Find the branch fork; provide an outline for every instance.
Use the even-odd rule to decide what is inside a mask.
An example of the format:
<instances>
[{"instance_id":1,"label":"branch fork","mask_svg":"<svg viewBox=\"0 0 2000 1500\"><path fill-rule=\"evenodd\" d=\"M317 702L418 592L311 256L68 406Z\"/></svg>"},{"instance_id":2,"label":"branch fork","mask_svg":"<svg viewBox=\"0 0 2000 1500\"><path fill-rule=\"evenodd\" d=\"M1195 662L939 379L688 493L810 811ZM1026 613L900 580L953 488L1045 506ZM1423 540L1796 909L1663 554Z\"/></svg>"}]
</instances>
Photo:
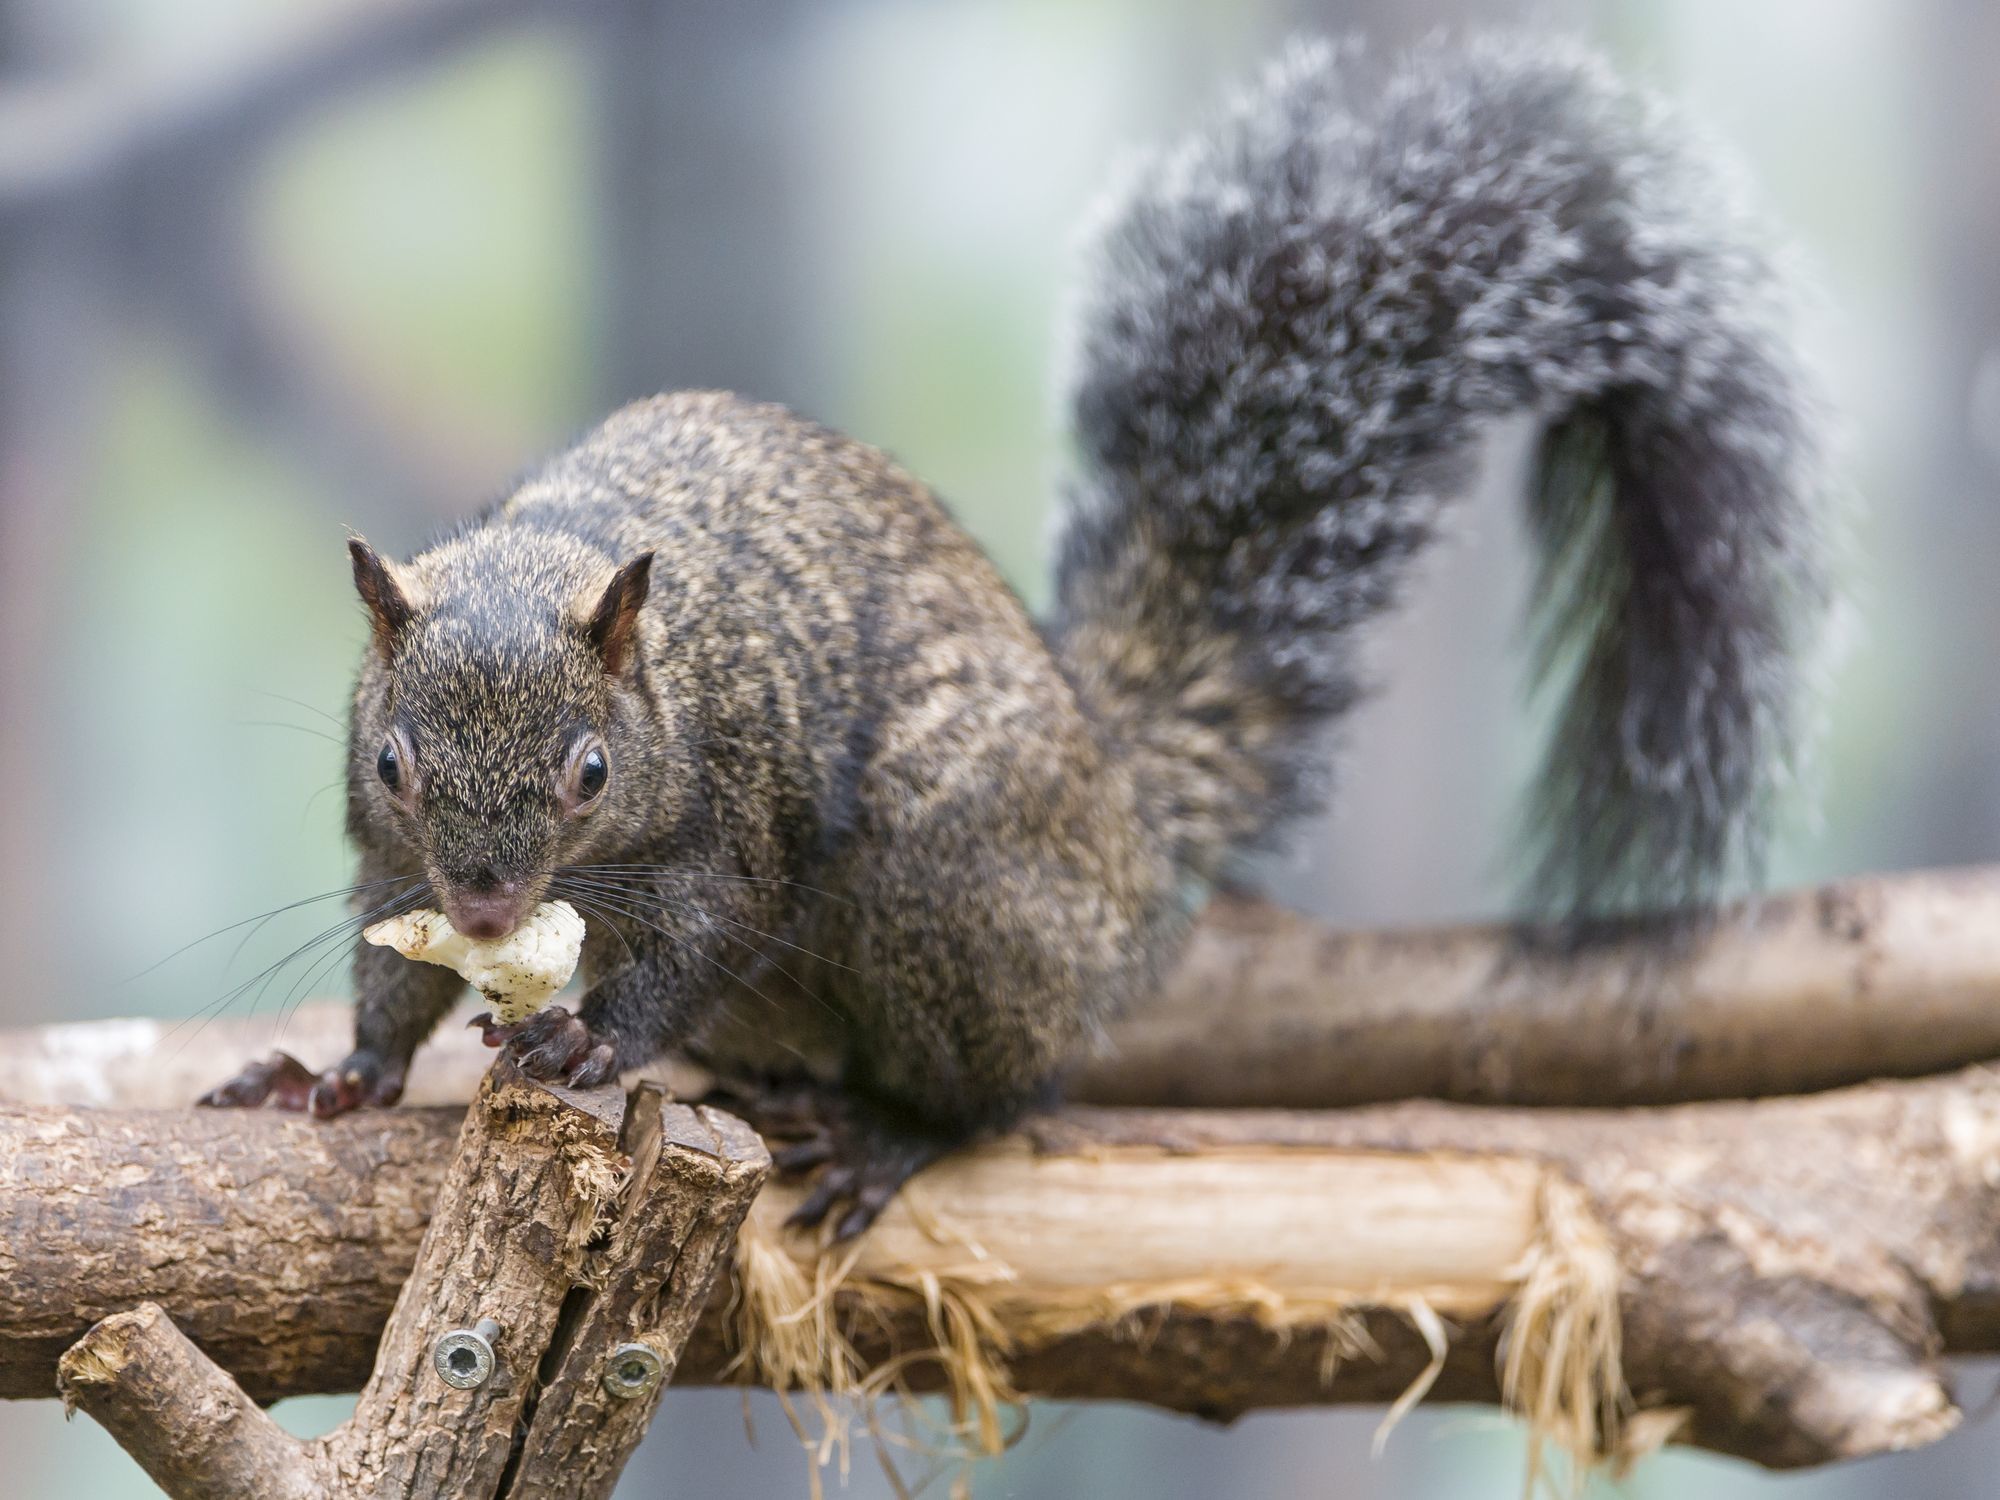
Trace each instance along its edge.
<instances>
[{"instance_id":1,"label":"branch fork","mask_svg":"<svg viewBox=\"0 0 2000 1500\"><path fill-rule=\"evenodd\" d=\"M741 1122L716 1110L669 1103L658 1085L574 1091L528 1081L503 1059L488 1075L462 1125L413 1265L383 1332L373 1371L350 1419L330 1435L307 1443L288 1436L153 1301L100 1320L61 1355L56 1378L65 1404L94 1416L174 1500L328 1500L348 1496L607 1497L646 1425L770 1165L761 1140Z\"/></svg>"}]
</instances>

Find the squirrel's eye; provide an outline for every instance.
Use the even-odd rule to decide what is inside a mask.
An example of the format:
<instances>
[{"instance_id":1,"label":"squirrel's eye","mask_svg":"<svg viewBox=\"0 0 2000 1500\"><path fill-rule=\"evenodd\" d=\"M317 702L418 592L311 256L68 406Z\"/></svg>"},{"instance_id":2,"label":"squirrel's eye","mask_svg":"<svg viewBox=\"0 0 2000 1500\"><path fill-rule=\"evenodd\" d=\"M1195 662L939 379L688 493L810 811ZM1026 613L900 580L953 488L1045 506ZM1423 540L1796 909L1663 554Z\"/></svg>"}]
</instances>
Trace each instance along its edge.
<instances>
[{"instance_id":1,"label":"squirrel's eye","mask_svg":"<svg viewBox=\"0 0 2000 1500\"><path fill-rule=\"evenodd\" d=\"M608 779L608 764L602 747L592 747L579 762L577 776L577 790L580 801L587 802L595 799L603 791Z\"/></svg>"},{"instance_id":2,"label":"squirrel's eye","mask_svg":"<svg viewBox=\"0 0 2000 1500\"><path fill-rule=\"evenodd\" d=\"M401 791L402 779L402 769L400 757L393 740L385 741L378 754L376 768L380 779L388 790L394 793Z\"/></svg>"}]
</instances>

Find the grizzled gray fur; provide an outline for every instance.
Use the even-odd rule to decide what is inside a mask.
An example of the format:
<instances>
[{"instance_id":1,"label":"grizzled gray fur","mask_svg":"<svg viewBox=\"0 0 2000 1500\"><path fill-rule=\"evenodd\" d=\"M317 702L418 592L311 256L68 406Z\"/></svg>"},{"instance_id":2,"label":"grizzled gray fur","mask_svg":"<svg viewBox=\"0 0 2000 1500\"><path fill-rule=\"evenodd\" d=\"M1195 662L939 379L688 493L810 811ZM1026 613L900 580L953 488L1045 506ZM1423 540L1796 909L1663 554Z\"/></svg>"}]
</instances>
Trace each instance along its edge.
<instances>
[{"instance_id":1,"label":"grizzled gray fur","mask_svg":"<svg viewBox=\"0 0 2000 1500\"><path fill-rule=\"evenodd\" d=\"M1729 874L1753 874L1798 724L1798 668L1821 602L1813 407L1784 338L1767 327L1774 274L1685 137L1585 57L1487 44L1426 50L1370 82L1326 50L1298 49L1220 122L1140 170L1103 228L1076 330L1075 423L1082 459L1060 545L1058 616L1042 630L925 488L876 451L771 407L704 392L629 406L481 516L406 564L354 542L355 577L374 624L352 711L348 820L379 908L439 901L462 929L498 935L545 897L571 899L590 922L583 1004L487 1032L534 1074L589 1084L678 1046L737 1070L830 1046L845 1100L837 1127L784 1159L826 1169L803 1217L846 1203L842 1232L859 1229L923 1160L1027 1107L1178 952L1194 890L1314 796L1317 731L1356 700L1359 632L1394 600L1495 417L1535 412L1549 425L1532 514L1544 557L1544 663L1567 687L1540 799L1540 892L1564 910L1703 897ZM458 993L450 973L360 950L355 1053L317 1079L289 1058L258 1065L210 1097L334 1111L397 1098L411 1053Z\"/></svg>"}]
</instances>

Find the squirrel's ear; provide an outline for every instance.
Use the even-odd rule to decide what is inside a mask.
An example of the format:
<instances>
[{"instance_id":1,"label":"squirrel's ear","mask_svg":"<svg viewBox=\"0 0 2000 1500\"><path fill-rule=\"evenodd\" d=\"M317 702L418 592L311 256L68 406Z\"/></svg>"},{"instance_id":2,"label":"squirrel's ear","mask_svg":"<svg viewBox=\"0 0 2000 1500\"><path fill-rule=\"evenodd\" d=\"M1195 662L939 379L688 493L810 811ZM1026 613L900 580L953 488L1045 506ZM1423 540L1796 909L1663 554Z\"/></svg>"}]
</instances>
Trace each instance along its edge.
<instances>
[{"instance_id":1,"label":"squirrel's ear","mask_svg":"<svg viewBox=\"0 0 2000 1500\"><path fill-rule=\"evenodd\" d=\"M650 575L654 554L648 551L618 569L590 610L585 628L589 638L600 654L606 672L613 675L621 674L629 663L635 641L639 611L648 596Z\"/></svg>"},{"instance_id":2,"label":"squirrel's ear","mask_svg":"<svg viewBox=\"0 0 2000 1500\"><path fill-rule=\"evenodd\" d=\"M392 649L396 636L413 618L415 612L407 594L387 563L361 537L350 537L348 544L357 591L370 612L375 647L386 660Z\"/></svg>"}]
</instances>

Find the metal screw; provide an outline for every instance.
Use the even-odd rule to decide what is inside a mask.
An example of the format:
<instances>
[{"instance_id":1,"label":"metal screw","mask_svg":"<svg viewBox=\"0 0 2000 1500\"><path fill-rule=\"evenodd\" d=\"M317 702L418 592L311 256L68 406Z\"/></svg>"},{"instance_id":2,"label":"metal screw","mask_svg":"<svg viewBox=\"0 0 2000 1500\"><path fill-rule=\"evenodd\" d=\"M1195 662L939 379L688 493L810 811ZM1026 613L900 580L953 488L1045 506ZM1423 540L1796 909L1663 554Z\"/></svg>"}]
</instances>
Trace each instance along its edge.
<instances>
[{"instance_id":1,"label":"metal screw","mask_svg":"<svg viewBox=\"0 0 2000 1500\"><path fill-rule=\"evenodd\" d=\"M481 1318L473 1329L456 1329L443 1334L434 1345L433 1362L438 1374L448 1385L461 1389L472 1389L483 1385L492 1377L496 1362L493 1344L501 1334L501 1326L493 1318Z\"/></svg>"},{"instance_id":2,"label":"metal screw","mask_svg":"<svg viewBox=\"0 0 2000 1500\"><path fill-rule=\"evenodd\" d=\"M648 1344L641 1342L628 1342L617 1347L611 1352L603 1377L604 1389L614 1398L629 1400L647 1395L660 1383L665 1373L665 1364L659 1353Z\"/></svg>"}]
</instances>

